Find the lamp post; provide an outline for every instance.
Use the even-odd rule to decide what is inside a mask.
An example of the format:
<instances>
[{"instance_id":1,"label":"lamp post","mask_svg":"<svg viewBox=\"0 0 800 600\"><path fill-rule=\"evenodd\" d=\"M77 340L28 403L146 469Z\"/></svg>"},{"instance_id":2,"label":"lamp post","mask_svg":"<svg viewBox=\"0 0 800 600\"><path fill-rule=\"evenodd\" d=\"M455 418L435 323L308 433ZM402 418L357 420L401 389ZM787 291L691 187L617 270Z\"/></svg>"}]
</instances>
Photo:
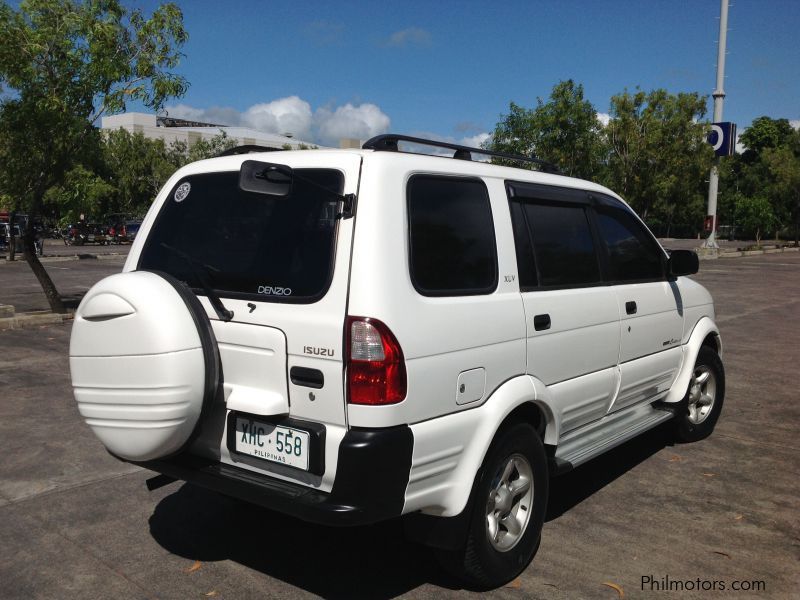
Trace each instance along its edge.
<instances>
[{"instance_id":1,"label":"lamp post","mask_svg":"<svg viewBox=\"0 0 800 600\"><path fill-rule=\"evenodd\" d=\"M719 37L716 87L712 94L714 99L713 123L718 123L722 121L723 115L723 105L725 96L724 87L724 77L728 13L728 0L721 0ZM718 170L719 158L716 156L710 173L708 197L708 208L707 212L711 225L711 230L703 245L704 248L713 249L720 248L716 239L717 216Z\"/></svg>"}]
</instances>

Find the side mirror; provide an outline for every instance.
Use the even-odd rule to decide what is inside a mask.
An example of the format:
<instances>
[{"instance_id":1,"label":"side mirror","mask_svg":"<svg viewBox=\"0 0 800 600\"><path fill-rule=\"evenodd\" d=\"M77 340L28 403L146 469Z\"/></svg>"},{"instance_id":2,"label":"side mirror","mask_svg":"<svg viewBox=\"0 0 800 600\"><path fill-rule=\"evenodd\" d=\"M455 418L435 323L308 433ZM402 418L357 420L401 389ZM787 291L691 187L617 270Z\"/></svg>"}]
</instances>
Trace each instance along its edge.
<instances>
[{"instance_id":1,"label":"side mirror","mask_svg":"<svg viewBox=\"0 0 800 600\"><path fill-rule=\"evenodd\" d=\"M691 275L697 273L699 269L699 258L695 251L688 250L672 250L668 262L669 274L676 277L678 276Z\"/></svg>"},{"instance_id":2,"label":"side mirror","mask_svg":"<svg viewBox=\"0 0 800 600\"><path fill-rule=\"evenodd\" d=\"M285 197L291 194L293 181L293 173L291 167L279 164L249 160L243 162L240 168L239 187L242 191L273 196Z\"/></svg>"}]
</instances>

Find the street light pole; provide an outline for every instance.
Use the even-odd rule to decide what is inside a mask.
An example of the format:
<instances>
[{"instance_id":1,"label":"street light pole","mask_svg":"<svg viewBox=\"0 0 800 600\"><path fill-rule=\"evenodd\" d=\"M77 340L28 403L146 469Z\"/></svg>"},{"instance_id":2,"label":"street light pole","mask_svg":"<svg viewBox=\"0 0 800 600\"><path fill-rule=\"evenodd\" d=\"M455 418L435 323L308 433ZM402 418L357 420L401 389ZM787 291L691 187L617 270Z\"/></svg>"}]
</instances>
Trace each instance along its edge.
<instances>
[{"instance_id":1,"label":"street light pole","mask_svg":"<svg viewBox=\"0 0 800 600\"><path fill-rule=\"evenodd\" d=\"M716 87L712 94L714 99L713 122L718 123L722 121L723 115L723 105L725 96L724 87L724 77L728 13L728 0L721 0L719 37ZM719 157L715 157L713 166L710 173L708 197L708 209L707 214L711 219L711 231L703 246L710 249L718 249L719 245L716 239L718 182L718 171Z\"/></svg>"}]
</instances>

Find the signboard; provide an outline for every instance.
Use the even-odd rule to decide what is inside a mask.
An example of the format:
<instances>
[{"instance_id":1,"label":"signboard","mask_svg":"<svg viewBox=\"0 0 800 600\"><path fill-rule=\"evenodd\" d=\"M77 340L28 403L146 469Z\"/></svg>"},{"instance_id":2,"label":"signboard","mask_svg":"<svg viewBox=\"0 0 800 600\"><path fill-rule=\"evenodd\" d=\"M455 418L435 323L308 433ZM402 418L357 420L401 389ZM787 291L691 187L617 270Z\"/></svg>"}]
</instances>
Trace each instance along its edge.
<instances>
[{"instance_id":1,"label":"signboard","mask_svg":"<svg viewBox=\"0 0 800 600\"><path fill-rule=\"evenodd\" d=\"M711 130L707 138L708 143L712 145L716 156L730 156L734 154L736 142L736 136L737 128L735 123L727 122L712 123Z\"/></svg>"}]
</instances>

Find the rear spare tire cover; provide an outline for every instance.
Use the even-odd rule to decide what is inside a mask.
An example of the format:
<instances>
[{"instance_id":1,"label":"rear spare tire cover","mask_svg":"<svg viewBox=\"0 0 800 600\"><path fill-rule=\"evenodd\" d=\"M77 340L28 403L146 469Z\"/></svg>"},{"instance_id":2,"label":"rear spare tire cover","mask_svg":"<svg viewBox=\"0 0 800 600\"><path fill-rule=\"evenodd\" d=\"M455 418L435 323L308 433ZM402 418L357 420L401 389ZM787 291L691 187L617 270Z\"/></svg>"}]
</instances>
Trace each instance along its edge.
<instances>
[{"instance_id":1,"label":"rear spare tire cover","mask_svg":"<svg viewBox=\"0 0 800 600\"><path fill-rule=\"evenodd\" d=\"M70 367L73 389L80 413L97 436L111 453L123 459L136 462L165 457L178 452L191 441L202 415L213 401L219 385L219 354L208 317L196 296L183 284L165 274L143 271L115 274L100 281L85 296L75 314L70 343Z\"/></svg>"}]
</instances>

